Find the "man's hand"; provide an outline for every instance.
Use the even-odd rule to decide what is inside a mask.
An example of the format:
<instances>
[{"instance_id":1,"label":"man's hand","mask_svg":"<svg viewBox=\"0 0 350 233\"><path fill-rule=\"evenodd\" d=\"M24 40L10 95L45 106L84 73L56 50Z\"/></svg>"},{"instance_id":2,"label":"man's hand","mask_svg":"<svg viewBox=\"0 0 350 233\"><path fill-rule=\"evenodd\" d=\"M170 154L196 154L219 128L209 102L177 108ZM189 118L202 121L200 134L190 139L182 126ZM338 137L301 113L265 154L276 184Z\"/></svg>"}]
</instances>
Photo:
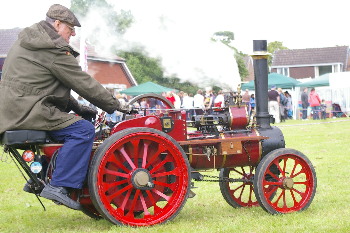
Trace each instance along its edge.
<instances>
[{"instance_id":1,"label":"man's hand","mask_svg":"<svg viewBox=\"0 0 350 233\"><path fill-rule=\"evenodd\" d=\"M86 121L87 120L91 122L95 120L96 116L97 112L98 114L97 110L94 109L90 107L86 106L82 105L84 106L80 106L80 111L79 116L80 114L82 118L83 117Z\"/></svg>"},{"instance_id":2,"label":"man's hand","mask_svg":"<svg viewBox=\"0 0 350 233\"><path fill-rule=\"evenodd\" d=\"M129 114L136 113L137 113L137 111L133 109L133 106L128 104L127 104L120 106L120 108L118 110L118 111Z\"/></svg>"},{"instance_id":3,"label":"man's hand","mask_svg":"<svg viewBox=\"0 0 350 233\"><path fill-rule=\"evenodd\" d=\"M96 115L98 112L98 111L88 106L83 105L79 107L81 108L81 110L80 114L92 114Z\"/></svg>"}]
</instances>

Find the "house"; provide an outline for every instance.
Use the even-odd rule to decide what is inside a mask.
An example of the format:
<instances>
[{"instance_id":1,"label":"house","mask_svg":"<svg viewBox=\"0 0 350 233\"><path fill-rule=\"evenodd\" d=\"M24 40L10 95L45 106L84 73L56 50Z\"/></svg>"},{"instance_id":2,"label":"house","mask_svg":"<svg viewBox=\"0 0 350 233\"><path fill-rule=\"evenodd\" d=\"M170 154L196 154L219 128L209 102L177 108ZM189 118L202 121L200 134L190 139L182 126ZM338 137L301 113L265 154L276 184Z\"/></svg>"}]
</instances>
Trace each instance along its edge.
<instances>
[{"instance_id":1,"label":"house","mask_svg":"<svg viewBox=\"0 0 350 233\"><path fill-rule=\"evenodd\" d=\"M87 45L87 55L86 57L88 70L86 71L104 86L108 88L113 89L118 91L137 85L137 83L128 68L125 60L115 55L103 56L97 53L91 45ZM13 44L16 40L19 33L22 29L18 28L12 29L0 29L0 73L2 70L3 64L8 52ZM79 48L79 43L77 40L74 44L78 46L71 45L75 48Z\"/></svg>"},{"instance_id":2,"label":"house","mask_svg":"<svg viewBox=\"0 0 350 233\"><path fill-rule=\"evenodd\" d=\"M0 76L1 78L1 73L4 62L5 59L9 50L17 38L19 33L22 29L18 28L15 28L11 29L0 29Z\"/></svg>"},{"instance_id":3,"label":"house","mask_svg":"<svg viewBox=\"0 0 350 233\"><path fill-rule=\"evenodd\" d=\"M271 68L271 72L282 74L286 76L292 77L296 79L309 78L313 78L329 73L344 72L350 70L349 51L349 46L336 46L338 47L314 48L300 49L282 50L278 50L274 52Z\"/></svg>"}]
</instances>

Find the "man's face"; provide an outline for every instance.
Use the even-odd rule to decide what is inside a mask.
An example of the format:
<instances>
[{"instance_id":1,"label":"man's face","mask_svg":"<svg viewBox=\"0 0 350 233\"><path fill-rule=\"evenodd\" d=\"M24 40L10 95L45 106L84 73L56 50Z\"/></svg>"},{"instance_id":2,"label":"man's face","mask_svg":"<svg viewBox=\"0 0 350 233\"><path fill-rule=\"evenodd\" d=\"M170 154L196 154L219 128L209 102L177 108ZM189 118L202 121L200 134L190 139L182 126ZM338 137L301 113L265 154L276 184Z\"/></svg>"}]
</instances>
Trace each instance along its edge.
<instances>
[{"instance_id":1,"label":"man's face","mask_svg":"<svg viewBox=\"0 0 350 233\"><path fill-rule=\"evenodd\" d=\"M58 20L57 19L55 23L57 32L68 44L71 36L75 36L76 34L73 26L68 24L68 23L63 22Z\"/></svg>"}]
</instances>

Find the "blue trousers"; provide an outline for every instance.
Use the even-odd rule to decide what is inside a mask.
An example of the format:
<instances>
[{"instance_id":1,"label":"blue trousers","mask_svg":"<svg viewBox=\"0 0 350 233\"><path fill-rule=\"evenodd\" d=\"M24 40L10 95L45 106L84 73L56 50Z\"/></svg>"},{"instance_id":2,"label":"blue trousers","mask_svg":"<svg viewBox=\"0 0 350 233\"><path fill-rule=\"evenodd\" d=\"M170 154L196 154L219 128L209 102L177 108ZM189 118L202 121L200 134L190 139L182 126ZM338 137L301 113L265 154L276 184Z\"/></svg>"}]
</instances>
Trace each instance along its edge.
<instances>
[{"instance_id":1,"label":"blue trousers","mask_svg":"<svg viewBox=\"0 0 350 233\"><path fill-rule=\"evenodd\" d=\"M61 142L64 144L59 150L56 160L56 166L51 178L51 185L55 186L75 188L78 189L82 188L83 183L86 177L91 153L95 134L95 127L88 121L84 120L80 120L65 128L58 130L48 132L51 138L56 141Z\"/></svg>"}]
</instances>

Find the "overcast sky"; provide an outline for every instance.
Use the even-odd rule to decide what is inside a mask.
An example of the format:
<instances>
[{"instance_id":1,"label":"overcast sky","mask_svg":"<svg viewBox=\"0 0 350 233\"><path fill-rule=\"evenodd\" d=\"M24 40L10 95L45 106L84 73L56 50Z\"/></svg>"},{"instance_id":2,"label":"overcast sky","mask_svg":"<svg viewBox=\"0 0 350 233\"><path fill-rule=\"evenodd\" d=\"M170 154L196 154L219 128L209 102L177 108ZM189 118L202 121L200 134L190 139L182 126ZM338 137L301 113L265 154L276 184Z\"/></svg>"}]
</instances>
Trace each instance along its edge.
<instances>
[{"instance_id":1,"label":"overcast sky","mask_svg":"<svg viewBox=\"0 0 350 233\"><path fill-rule=\"evenodd\" d=\"M236 37L232 44L239 50L248 54L252 53L253 40L282 41L283 45L291 49L296 49L322 47L328 47L350 44L349 15L349 8L345 5L346 1L337 0L329 1L303 0L217 0L213 1L195 0L179 0L175 1L155 0L113 0L117 10L130 10L136 20L134 26L123 39L130 42L144 43L151 53L162 56L169 73L182 72L196 77L200 73L207 73L203 76L213 76L216 71L204 71L199 67L195 67L197 74L189 72L188 64L196 60L203 64L203 45L208 50L206 60L216 60L224 57L221 52L212 55L209 51L224 51L216 46L206 46L207 40L216 31L232 31ZM26 27L44 18L49 6L55 2L70 7L70 1L35 0L27 1L12 0L1 3L0 28ZM81 25L88 31L93 32L90 26L95 23L104 24L95 15L93 19ZM127 44L120 39L121 48ZM180 56L182 61L175 60ZM104 12L98 12L99 17ZM108 40L105 35L102 40ZM222 72L237 72L228 70ZM184 55L190 58L185 60ZM220 74L216 78L221 79ZM168 60L165 56L169 56Z\"/></svg>"},{"instance_id":2,"label":"overcast sky","mask_svg":"<svg viewBox=\"0 0 350 233\"><path fill-rule=\"evenodd\" d=\"M222 30L232 31L235 35L235 43L237 48L247 53L252 50L252 39L265 39L269 41L282 41L285 46L292 49L297 48L322 47L350 44L349 15L349 7L345 6L346 1L337 0L329 1L303 0L264 0L217 0L213 1L185 0L170 1L158 0L114 0L115 5L119 8L130 9L132 13L142 19L151 18L163 15L175 23L184 26L188 23L188 28L184 28L184 32L208 31L210 33ZM70 1L34 0L29 1L17 0L12 0L1 3L0 28L24 27L36 22L43 18L49 6L54 3L60 3L69 7Z\"/></svg>"}]
</instances>

